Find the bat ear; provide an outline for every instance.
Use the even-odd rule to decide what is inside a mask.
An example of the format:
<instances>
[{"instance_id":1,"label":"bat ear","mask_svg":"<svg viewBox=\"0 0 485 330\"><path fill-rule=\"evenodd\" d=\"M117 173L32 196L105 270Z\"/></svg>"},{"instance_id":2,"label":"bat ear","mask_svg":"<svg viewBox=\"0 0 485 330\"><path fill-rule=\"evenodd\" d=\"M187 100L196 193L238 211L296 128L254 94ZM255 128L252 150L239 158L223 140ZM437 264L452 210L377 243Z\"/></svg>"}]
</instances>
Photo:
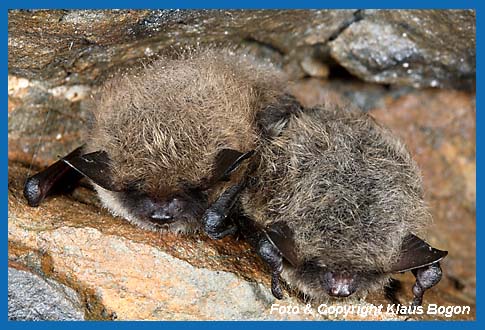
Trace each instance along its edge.
<instances>
[{"instance_id":1,"label":"bat ear","mask_svg":"<svg viewBox=\"0 0 485 330\"><path fill-rule=\"evenodd\" d=\"M67 159L62 159L62 161L96 184L107 190L114 191L121 191L115 187L113 183L110 168L110 159L105 151L95 151L97 152L90 153Z\"/></svg>"},{"instance_id":2,"label":"bat ear","mask_svg":"<svg viewBox=\"0 0 485 330\"><path fill-rule=\"evenodd\" d=\"M258 111L256 122L258 123L258 127L262 135L268 138L272 138L277 136L281 133L291 117L299 114L303 111L303 107L295 97L289 94L284 94L275 102L269 105L262 111Z\"/></svg>"},{"instance_id":3,"label":"bat ear","mask_svg":"<svg viewBox=\"0 0 485 330\"><path fill-rule=\"evenodd\" d=\"M449 252L440 250L434 248L418 237L412 234L408 234L403 240L400 255L396 263L391 268L391 272L403 272L433 264L443 259Z\"/></svg>"},{"instance_id":4,"label":"bat ear","mask_svg":"<svg viewBox=\"0 0 485 330\"><path fill-rule=\"evenodd\" d=\"M278 248L282 255L292 266L296 267L298 264L298 258L295 251L296 247L292 230L285 224L280 222L278 222L273 224L265 230L266 235L274 246Z\"/></svg>"},{"instance_id":5,"label":"bat ear","mask_svg":"<svg viewBox=\"0 0 485 330\"><path fill-rule=\"evenodd\" d=\"M243 161L253 156L254 150L243 153L236 150L230 149L222 149L216 157L215 166L212 176L212 183L220 181L225 181L229 180L229 176L241 165Z\"/></svg>"}]
</instances>

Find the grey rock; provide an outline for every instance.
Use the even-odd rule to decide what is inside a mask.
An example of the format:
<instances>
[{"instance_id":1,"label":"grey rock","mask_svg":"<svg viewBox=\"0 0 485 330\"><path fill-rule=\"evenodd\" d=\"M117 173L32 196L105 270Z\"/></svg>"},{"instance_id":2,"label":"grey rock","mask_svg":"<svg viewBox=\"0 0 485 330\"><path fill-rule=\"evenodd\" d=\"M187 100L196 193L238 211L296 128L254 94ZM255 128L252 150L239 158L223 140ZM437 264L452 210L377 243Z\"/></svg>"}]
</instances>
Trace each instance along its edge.
<instances>
[{"instance_id":1,"label":"grey rock","mask_svg":"<svg viewBox=\"0 0 485 330\"><path fill-rule=\"evenodd\" d=\"M9 11L9 70L11 74L31 79L42 80L50 87L65 84L91 84L110 70L119 66L132 64L134 61L177 49L186 45L223 44L242 46L247 42L257 42L285 54L300 46L325 42L353 20L353 10L157 10L153 11L143 10L76 10L72 11L46 10L42 11Z\"/></svg>"},{"instance_id":2,"label":"grey rock","mask_svg":"<svg viewBox=\"0 0 485 330\"><path fill-rule=\"evenodd\" d=\"M352 24L331 43L331 54L335 60L353 74L366 81L391 84L411 85L415 87L436 87L475 90L476 53L475 46L475 11L471 10L379 10L363 12L361 20Z\"/></svg>"},{"instance_id":3,"label":"grey rock","mask_svg":"<svg viewBox=\"0 0 485 330\"><path fill-rule=\"evenodd\" d=\"M50 279L44 279L39 276L29 272L12 268L8 268L8 320L84 320L84 312L79 298L76 291L62 284Z\"/></svg>"}]
</instances>

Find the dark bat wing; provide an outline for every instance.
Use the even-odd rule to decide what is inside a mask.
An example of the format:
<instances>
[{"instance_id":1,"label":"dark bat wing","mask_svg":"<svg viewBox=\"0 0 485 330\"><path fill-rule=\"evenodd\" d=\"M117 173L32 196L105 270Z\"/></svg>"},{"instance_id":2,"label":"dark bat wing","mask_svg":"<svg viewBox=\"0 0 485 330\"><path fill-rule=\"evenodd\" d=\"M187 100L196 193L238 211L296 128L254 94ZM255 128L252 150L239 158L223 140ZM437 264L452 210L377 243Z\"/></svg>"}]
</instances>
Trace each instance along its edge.
<instances>
[{"instance_id":1,"label":"dark bat wing","mask_svg":"<svg viewBox=\"0 0 485 330\"><path fill-rule=\"evenodd\" d=\"M37 206L48 196L56 193L70 191L82 177L79 173L73 170L65 164L64 160L69 160L80 156L82 153L83 146L77 148L63 158L59 160L42 171L28 178L27 179L24 185L24 196L27 200L30 206Z\"/></svg>"},{"instance_id":2,"label":"dark bat wing","mask_svg":"<svg viewBox=\"0 0 485 330\"><path fill-rule=\"evenodd\" d=\"M223 180L228 180L231 173L232 173L241 165L243 161L249 158L254 154L254 150L249 151L245 153L236 150L230 149L222 149L218 154L216 158L214 172L213 170L211 184Z\"/></svg>"},{"instance_id":3,"label":"dark bat wing","mask_svg":"<svg viewBox=\"0 0 485 330\"><path fill-rule=\"evenodd\" d=\"M422 267L435 263L443 259L448 253L447 251L437 250L418 237L412 234L410 234L405 237L402 243L401 253L396 263L391 268L391 272L403 272Z\"/></svg>"},{"instance_id":4,"label":"dark bat wing","mask_svg":"<svg viewBox=\"0 0 485 330\"><path fill-rule=\"evenodd\" d=\"M296 254L296 247L293 233L291 229L284 223L279 222L273 224L265 230L268 237L273 245L277 247L283 256L289 263L295 267L298 265L298 258Z\"/></svg>"},{"instance_id":5,"label":"dark bat wing","mask_svg":"<svg viewBox=\"0 0 485 330\"><path fill-rule=\"evenodd\" d=\"M61 160L84 176L91 180L96 184L107 190L114 191L121 191L115 187L111 179L110 163L110 159L105 151L97 151L91 153L68 159L63 159Z\"/></svg>"}]
</instances>

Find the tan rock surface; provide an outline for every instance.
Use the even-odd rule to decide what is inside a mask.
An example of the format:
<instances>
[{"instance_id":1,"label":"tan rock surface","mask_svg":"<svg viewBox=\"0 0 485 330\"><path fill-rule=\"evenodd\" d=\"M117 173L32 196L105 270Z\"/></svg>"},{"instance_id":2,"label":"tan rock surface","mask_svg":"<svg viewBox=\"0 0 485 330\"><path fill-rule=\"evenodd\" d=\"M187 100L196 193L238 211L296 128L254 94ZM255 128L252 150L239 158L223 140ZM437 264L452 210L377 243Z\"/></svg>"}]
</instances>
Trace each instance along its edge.
<instances>
[{"instance_id":1,"label":"tan rock surface","mask_svg":"<svg viewBox=\"0 0 485 330\"><path fill-rule=\"evenodd\" d=\"M229 238L219 241L211 241L202 236L178 236L170 233L164 234L143 231L120 219L114 218L91 203L93 192L81 187L73 196L52 197L36 209L28 206L21 195L21 184L27 173L27 168L10 163L9 172L9 257L12 267L30 269L44 277L54 279L76 290L82 298L87 318L98 319L143 320L224 320L269 319L310 320L327 318L316 313L279 314L271 311L272 303L285 307L292 306L303 310L305 306L298 298L288 297L282 301L275 300L269 289L269 277L260 261L245 243ZM380 316L378 318L395 319L395 315ZM358 319L367 319L358 315L352 315ZM368 305L364 303L353 302L359 305Z\"/></svg>"}]
</instances>

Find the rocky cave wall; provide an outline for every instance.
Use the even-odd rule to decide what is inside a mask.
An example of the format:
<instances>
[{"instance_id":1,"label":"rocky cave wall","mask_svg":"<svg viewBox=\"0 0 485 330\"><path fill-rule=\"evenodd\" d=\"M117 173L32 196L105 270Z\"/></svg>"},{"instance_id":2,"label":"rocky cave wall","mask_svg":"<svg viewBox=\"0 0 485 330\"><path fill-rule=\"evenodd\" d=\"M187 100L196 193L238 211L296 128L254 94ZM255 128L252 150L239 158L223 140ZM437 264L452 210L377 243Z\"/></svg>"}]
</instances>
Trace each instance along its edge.
<instances>
[{"instance_id":1,"label":"rocky cave wall","mask_svg":"<svg viewBox=\"0 0 485 330\"><path fill-rule=\"evenodd\" d=\"M303 307L304 303L293 292L286 292L286 299L278 302L270 295L268 271L247 244L229 237L219 241L212 241L203 236L182 236L146 232L110 215L100 207L92 190L82 186L70 195L51 198L37 208L28 207L22 196L22 186L25 178L80 145L87 118L84 102L106 78L127 67L147 63L159 55L194 47L227 47L272 63L288 73L294 82L293 93L306 105L327 102L340 102L361 108L389 127L404 140L423 171L426 195L435 222L427 238L432 245L451 252L443 263L444 277L441 283L425 295L425 301L446 305L472 306L472 314L452 317L458 319L475 319L475 165L475 12L470 10L176 10L11 10L8 15L9 49L8 101L9 183L8 207L9 281L9 320L39 319L199 320L220 319L325 319L330 317L313 314L283 315L269 312L273 303ZM361 305L387 303L381 291L363 300L337 301L332 303ZM410 274L398 277L404 285L398 297L404 302L410 302L413 278ZM362 317L350 314L346 319L406 319L405 316L387 315ZM447 319L443 316L424 315L410 319Z\"/></svg>"}]
</instances>

